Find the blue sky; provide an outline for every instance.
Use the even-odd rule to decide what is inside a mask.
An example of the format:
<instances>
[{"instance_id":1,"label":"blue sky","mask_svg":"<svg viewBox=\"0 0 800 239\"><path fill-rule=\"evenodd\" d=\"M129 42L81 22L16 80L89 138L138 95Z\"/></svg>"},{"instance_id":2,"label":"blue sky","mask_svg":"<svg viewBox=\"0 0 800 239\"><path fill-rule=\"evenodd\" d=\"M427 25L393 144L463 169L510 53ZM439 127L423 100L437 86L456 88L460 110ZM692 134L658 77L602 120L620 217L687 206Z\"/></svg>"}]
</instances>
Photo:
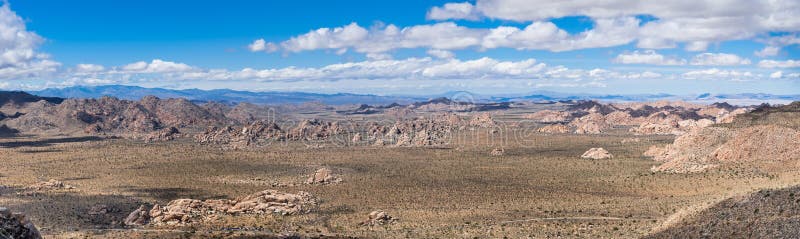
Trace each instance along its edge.
<instances>
[{"instance_id":1,"label":"blue sky","mask_svg":"<svg viewBox=\"0 0 800 239\"><path fill-rule=\"evenodd\" d=\"M0 41L5 59L0 61L0 89L34 89L80 85L124 84L150 87L215 89L222 88L262 91L346 92L380 94L435 94L448 91L464 90L493 95L516 94L545 90L568 92L596 92L622 94L657 93L690 94L707 92L718 93L737 93L748 92L790 94L800 92L800 19L800 3L790 0L762 1L706 0L673 2L662 4L624 0L595 3L591 1L485 0L467 1L227 1L10 1L0 12Z\"/></svg>"}]
</instances>

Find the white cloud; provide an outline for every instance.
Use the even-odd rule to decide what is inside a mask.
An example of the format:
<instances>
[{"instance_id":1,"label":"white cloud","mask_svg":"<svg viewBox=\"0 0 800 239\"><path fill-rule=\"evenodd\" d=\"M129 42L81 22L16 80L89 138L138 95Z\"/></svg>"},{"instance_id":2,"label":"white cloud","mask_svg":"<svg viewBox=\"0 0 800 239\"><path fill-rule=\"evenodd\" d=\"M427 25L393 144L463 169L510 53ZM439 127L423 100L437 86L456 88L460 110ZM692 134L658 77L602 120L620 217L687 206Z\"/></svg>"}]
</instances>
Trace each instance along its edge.
<instances>
[{"instance_id":1,"label":"white cloud","mask_svg":"<svg viewBox=\"0 0 800 239\"><path fill-rule=\"evenodd\" d=\"M264 51L269 53L272 52L279 50L279 47L275 44L271 42L267 42L263 39L259 39L248 45L248 49L253 52L257 52Z\"/></svg>"},{"instance_id":2,"label":"white cloud","mask_svg":"<svg viewBox=\"0 0 800 239\"><path fill-rule=\"evenodd\" d=\"M290 52L297 52L315 50L333 50L340 51L351 49L361 53L382 53L396 49L419 48L425 48L441 50L452 50L470 48L490 49L497 48L511 48L529 50L565 51L579 49L616 46L629 43L636 39L636 30L639 24L639 20L633 17L623 17L621 18L595 19L593 28L577 34L571 35L551 22L534 22L522 29L516 27L502 26L495 28L470 28L458 25L452 22L445 22L428 25L419 25L402 28L392 25L388 25L384 27L374 27L368 30L354 23L341 27L333 28L321 28L289 39L279 44L281 49ZM258 39L247 46L252 50L261 50L275 44Z\"/></svg>"},{"instance_id":3,"label":"white cloud","mask_svg":"<svg viewBox=\"0 0 800 239\"><path fill-rule=\"evenodd\" d=\"M432 56L443 59L449 59L454 57L455 55L453 52L444 50L435 49L431 49L426 52L426 53Z\"/></svg>"},{"instance_id":4,"label":"white cloud","mask_svg":"<svg viewBox=\"0 0 800 239\"><path fill-rule=\"evenodd\" d=\"M780 47L772 46L767 46L761 50L754 52L754 55L761 57L766 57L775 56L779 53L780 49Z\"/></svg>"},{"instance_id":5,"label":"white cloud","mask_svg":"<svg viewBox=\"0 0 800 239\"><path fill-rule=\"evenodd\" d=\"M800 6L800 2L792 0L750 1L730 1L708 0L686 1L650 1L630 0L596 1L569 0L563 1L536 0L478 0L474 6L468 3L462 5L463 11L449 11L439 19L465 19L467 15L472 19L478 19L482 16L493 19L509 20L521 22L537 22L569 16L586 16L596 21L638 16L652 16L653 20L645 23L630 32L636 34L637 47L650 49L673 48L679 43L686 43L687 51L705 51L711 43L731 40L748 39L768 32L795 32L800 30ZM444 7L434 7L428 12L444 12L448 5Z\"/></svg>"},{"instance_id":6,"label":"white cloud","mask_svg":"<svg viewBox=\"0 0 800 239\"><path fill-rule=\"evenodd\" d=\"M694 41L686 44L685 49L688 51L696 52L700 51L704 51L708 48L709 44L709 42L703 41Z\"/></svg>"},{"instance_id":7,"label":"white cloud","mask_svg":"<svg viewBox=\"0 0 800 239\"><path fill-rule=\"evenodd\" d=\"M747 65L751 64L751 60L743 58L733 54L719 53L703 53L697 55L693 57L690 64L692 65L709 66L726 66L743 65Z\"/></svg>"},{"instance_id":8,"label":"white cloud","mask_svg":"<svg viewBox=\"0 0 800 239\"><path fill-rule=\"evenodd\" d=\"M75 72L84 73L100 72L106 69L105 68L105 67L101 65L93 64L77 64L74 69Z\"/></svg>"},{"instance_id":9,"label":"white cloud","mask_svg":"<svg viewBox=\"0 0 800 239\"><path fill-rule=\"evenodd\" d=\"M781 71L778 71L774 72L770 74L770 78L776 79L778 78L782 78L783 74L783 72Z\"/></svg>"},{"instance_id":10,"label":"white cloud","mask_svg":"<svg viewBox=\"0 0 800 239\"><path fill-rule=\"evenodd\" d=\"M747 79L751 78L755 76L752 72L747 71L727 70L723 70L716 68L712 68L710 69L690 71L683 74L686 79L727 79L736 80Z\"/></svg>"},{"instance_id":11,"label":"white cloud","mask_svg":"<svg viewBox=\"0 0 800 239\"><path fill-rule=\"evenodd\" d=\"M36 48L45 40L35 33L27 30L25 23L21 17L11 10L8 2L4 2L0 8L0 79L25 78L36 77L46 75L55 72L61 64L58 62L50 60L49 55L36 52Z\"/></svg>"},{"instance_id":12,"label":"white cloud","mask_svg":"<svg viewBox=\"0 0 800 239\"><path fill-rule=\"evenodd\" d=\"M631 53L627 53L619 54L612 62L623 64L638 64L661 65L686 65L686 60L674 58L666 57L652 50L646 50L642 51L635 51Z\"/></svg>"},{"instance_id":13,"label":"white cloud","mask_svg":"<svg viewBox=\"0 0 800 239\"><path fill-rule=\"evenodd\" d=\"M121 70L127 73L163 73L186 72L194 70L192 67L186 64L160 60L161 59L154 59L149 63L142 61L131 63L122 67L121 66Z\"/></svg>"},{"instance_id":14,"label":"white cloud","mask_svg":"<svg viewBox=\"0 0 800 239\"><path fill-rule=\"evenodd\" d=\"M758 64L759 67L764 68L795 68L800 67L800 60L788 60L784 61L768 60L761 60Z\"/></svg>"},{"instance_id":15,"label":"white cloud","mask_svg":"<svg viewBox=\"0 0 800 239\"><path fill-rule=\"evenodd\" d=\"M435 20L462 19L471 20L475 20L479 19L479 13L475 9L474 5L468 2L461 3L448 3L441 7L434 7L429 10L426 16L428 19Z\"/></svg>"},{"instance_id":16,"label":"white cloud","mask_svg":"<svg viewBox=\"0 0 800 239\"><path fill-rule=\"evenodd\" d=\"M370 53L366 54L366 57L371 60L389 60L393 58L390 54L380 53Z\"/></svg>"}]
</instances>

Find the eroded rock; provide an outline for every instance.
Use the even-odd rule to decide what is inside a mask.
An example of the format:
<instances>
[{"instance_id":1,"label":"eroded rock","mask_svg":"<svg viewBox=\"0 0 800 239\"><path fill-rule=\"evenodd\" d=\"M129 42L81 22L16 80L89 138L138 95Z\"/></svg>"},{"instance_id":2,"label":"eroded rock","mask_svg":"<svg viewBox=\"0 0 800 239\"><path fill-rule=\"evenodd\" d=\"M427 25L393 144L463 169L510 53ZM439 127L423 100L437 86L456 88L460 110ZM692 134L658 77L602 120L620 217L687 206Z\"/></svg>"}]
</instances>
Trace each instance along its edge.
<instances>
[{"instance_id":1,"label":"eroded rock","mask_svg":"<svg viewBox=\"0 0 800 239\"><path fill-rule=\"evenodd\" d=\"M18 238L23 239L40 239L42 238L38 230L33 223L29 221L25 215L21 213L13 213L8 209L4 207L0 207L0 238L5 238L14 239Z\"/></svg>"},{"instance_id":2,"label":"eroded rock","mask_svg":"<svg viewBox=\"0 0 800 239\"><path fill-rule=\"evenodd\" d=\"M581 158L590 159L606 159L613 158L613 155L611 154L606 150L602 148L592 148L588 150L581 156Z\"/></svg>"}]
</instances>

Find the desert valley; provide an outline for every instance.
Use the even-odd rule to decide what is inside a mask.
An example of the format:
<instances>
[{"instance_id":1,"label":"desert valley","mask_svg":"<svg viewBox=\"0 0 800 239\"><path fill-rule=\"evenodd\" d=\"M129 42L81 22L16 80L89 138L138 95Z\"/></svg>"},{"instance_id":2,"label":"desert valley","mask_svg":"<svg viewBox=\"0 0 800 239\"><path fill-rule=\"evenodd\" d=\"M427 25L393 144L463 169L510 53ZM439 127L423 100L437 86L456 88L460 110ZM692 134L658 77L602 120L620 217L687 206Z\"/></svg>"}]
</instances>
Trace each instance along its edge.
<instances>
[{"instance_id":1,"label":"desert valley","mask_svg":"<svg viewBox=\"0 0 800 239\"><path fill-rule=\"evenodd\" d=\"M0 151L0 217L3 235L13 239L35 234L55 238L105 237L109 238L196 237L247 238L564 238L671 238L702 237L723 238L798 237L800 205L800 116L800 104L739 106L724 103L702 104L674 101L608 103L586 100L487 102L468 102L439 98L407 104L367 105L329 105L318 103L267 105L203 102L147 96L135 101L104 97L96 99L41 97L21 92L1 92Z\"/></svg>"}]
</instances>

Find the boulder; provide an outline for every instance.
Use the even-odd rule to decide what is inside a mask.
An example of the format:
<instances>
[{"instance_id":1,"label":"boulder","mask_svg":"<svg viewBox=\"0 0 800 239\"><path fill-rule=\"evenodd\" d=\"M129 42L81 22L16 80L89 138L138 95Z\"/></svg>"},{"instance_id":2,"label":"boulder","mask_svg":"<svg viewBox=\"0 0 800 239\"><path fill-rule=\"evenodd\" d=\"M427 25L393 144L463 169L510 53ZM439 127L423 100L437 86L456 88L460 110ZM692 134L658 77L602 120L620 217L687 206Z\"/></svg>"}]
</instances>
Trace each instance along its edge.
<instances>
[{"instance_id":1,"label":"boulder","mask_svg":"<svg viewBox=\"0 0 800 239\"><path fill-rule=\"evenodd\" d=\"M369 226L380 225L384 225L392 223L398 220L399 219L394 218L384 211L380 210L375 210L377 211L373 211L368 214L368 219L360 223L362 225Z\"/></svg>"},{"instance_id":2,"label":"boulder","mask_svg":"<svg viewBox=\"0 0 800 239\"><path fill-rule=\"evenodd\" d=\"M0 207L0 238L6 238L13 239L17 238L26 239L40 239L42 238L38 230L33 223L29 221L25 215L20 213L13 213L8 209L4 207Z\"/></svg>"},{"instance_id":3,"label":"boulder","mask_svg":"<svg viewBox=\"0 0 800 239\"><path fill-rule=\"evenodd\" d=\"M530 119L542 123L553 123L566 122L569 120L570 114L569 112L549 110L543 110L534 113L525 115L525 119Z\"/></svg>"},{"instance_id":4,"label":"boulder","mask_svg":"<svg viewBox=\"0 0 800 239\"><path fill-rule=\"evenodd\" d=\"M565 134L570 132L570 128L566 125L562 124L553 124L551 125L547 125L538 129L537 131L541 133L556 134Z\"/></svg>"},{"instance_id":5,"label":"boulder","mask_svg":"<svg viewBox=\"0 0 800 239\"><path fill-rule=\"evenodd\" d=\"M42 182L37 183L30 186L28 188L36 190L49 190L68 189L73 189L76 187L69 185L65 184L59 180L51 179L50 180Z\"/></svg>"},{"instance_id":6,"label":"boulder","mask_svg":"<svg viewBox=\"0 0 800 239\"><path fill-rule=\"evenodd\" d=\"M147 224L150 218L147 210L145 206L144 205L140 205L140 207L134 211L132 212L125 218L124 223L125 225L134 226L139 226Z\"/></svg>"},{"instance_id":7,"label":"boulder","mask_svg":"<svg viewBox=\"0 0 800 239\"><path fill-rule=\"evenodd\" d=\"M502 148L496 148L494 149L489 153L493 156L500 156L504 155L504 149Z\"/></svg>"},{"instance_id":8,"label":"boulder","mask_svg":"<svg viewBox=\"0 0 800 239\"><path fill-rule=\"evenodd\" d=\"M332 170L331 170L327 168L321 168L317 170L307 179L306 184L321 184L338 183L342 181L342 179L338 177L333 174Z\"/></svg>"},{"instance_id":9,"label":"boulder","mask_svg":"<svg viewBox=\"0 0 800 239\"><path fill-rule=\"evenodd\" d=\"M588 150L581 156L581 158L588 159L606 159L613 158L613 155L609 153L609 152L602 148L592 148Z\"/></svg>"},{"instance_id":10,"label":"boulder","mask_svg":"<svg viewBox=\"0 0 800 239\"><path fill-rule=\"evenodd\" d=\"M236 215L237 214L257 214L274 213L284 215L300 214L309 212L318 205L317 199L310 194L302 191L296 194L285 193L274 190L265 190L244 197L232 200L222 199L197 200L195 199L179 199L171 201L165 206L155 205L150 211L143 214L144 208L140 206L140 210L135 211L128 217L137 222L145 221L147 220L134 220L140 218L151 218L150 223L158 225L165 224L183 224L199 222L211 219L220 214Z\"/></svg>"}]
</instances>

